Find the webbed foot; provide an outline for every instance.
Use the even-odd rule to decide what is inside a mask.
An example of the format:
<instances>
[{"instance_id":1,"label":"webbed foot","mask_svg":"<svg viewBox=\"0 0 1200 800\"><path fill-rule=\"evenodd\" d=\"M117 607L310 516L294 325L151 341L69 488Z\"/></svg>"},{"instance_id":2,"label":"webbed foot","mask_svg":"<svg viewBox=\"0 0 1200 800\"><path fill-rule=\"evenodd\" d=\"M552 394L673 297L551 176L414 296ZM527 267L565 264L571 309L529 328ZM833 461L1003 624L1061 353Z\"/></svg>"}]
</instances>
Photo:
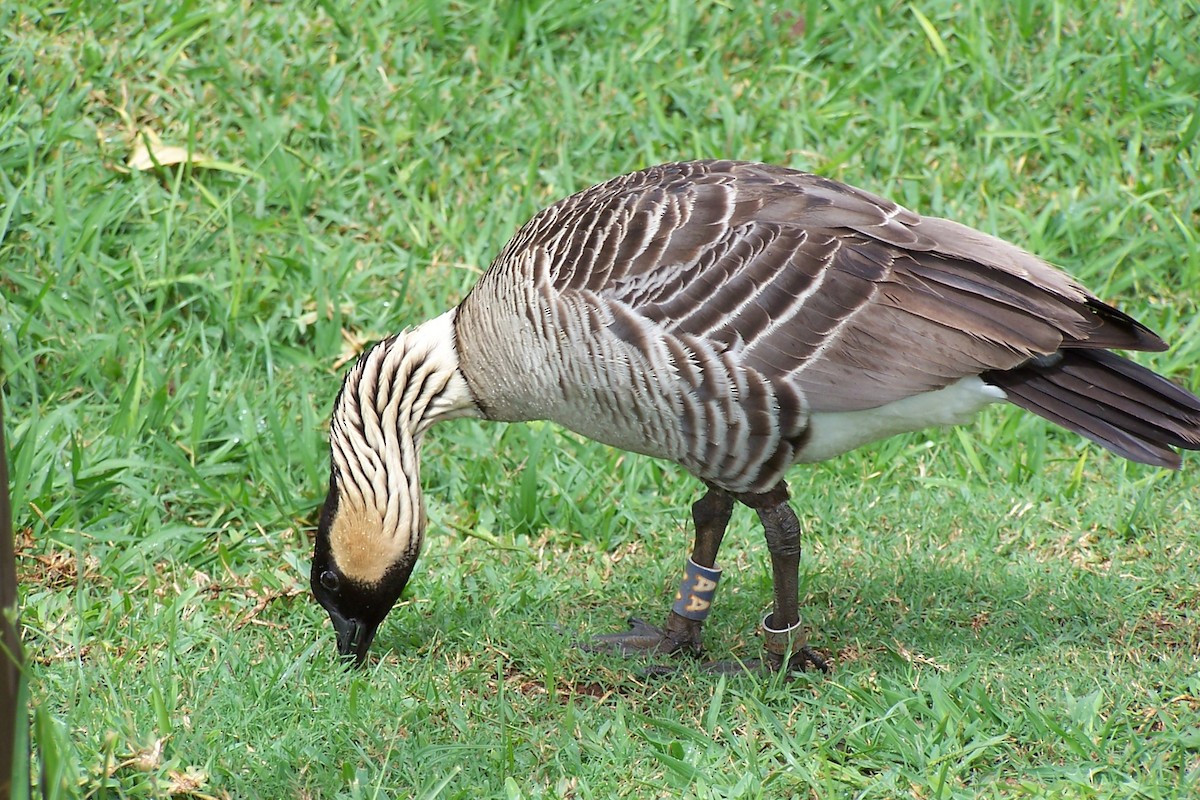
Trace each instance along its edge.
<instances>
[{"instance_id":1,"label":"webbed foot","mask_svg":"<svg viewBox=\"0 0 1200 800\"><path fill-rule=\"evenodd\" d=\"M825 673L831 671L827 659L807 644L807 636L802 624L798 622L786 628L778 629L772 627L774 615L769 615L763 619L764 648L765 652L762 658L745 661L735 660L709 661L699 667L705 673L720 675L734 675L748 673L764 673L771 674L786 671L789 676L806 671L811 667ZM669 667L652 667L647 673L659 675L668 674Z\"/></svg>"},{"instance_id":2,"label":"webbed foot","mask_svg":"<svg viewBox=\"0 0 1200 800\"><path fill-rule=\"evenodd\" d=\"M621 633L599 635L582 645L583 649L591 651L616 653L629 657L638 657L658 655L685 655L697 657L702 653L701 631L702 621L686 619L671 611L664 627L660 628L637 618L629 618L629 631Z\"/></svg>"},{"instance_id":3,"label":"webbed foot","mask_svg":"<svg viewBox=\"0 0 1200 800\"><path fill-rule=\"evenodd\" d=\"M733 659L705 662L698 667L702 673L711 675L738 676L747 674L770 675L784 671L785 658L767 652L763 657L744 661ZM792 654L787 661L787 678L808 671L811 667L827 675L831 669L827 659L812 648L805 646ZM655 664L643 669L642 674L649 676L669 676L677 673L678 665Z\"/></svg>"}]
</instances>

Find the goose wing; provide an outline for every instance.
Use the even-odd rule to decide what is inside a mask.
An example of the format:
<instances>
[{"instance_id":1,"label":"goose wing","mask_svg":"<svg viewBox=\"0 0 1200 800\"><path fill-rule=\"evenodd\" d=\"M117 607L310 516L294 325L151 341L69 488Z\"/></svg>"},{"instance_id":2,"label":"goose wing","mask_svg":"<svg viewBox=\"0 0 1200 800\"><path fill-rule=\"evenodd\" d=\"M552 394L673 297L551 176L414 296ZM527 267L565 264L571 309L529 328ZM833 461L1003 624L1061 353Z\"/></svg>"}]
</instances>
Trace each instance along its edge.
<instances>
[{"instance_id":1,"label":"goose wing","mask_svg":"<svg viewBox=\"0 0 1200 800\"><path fill-rule=\"evenodd\" d=\"M549 279L559 293L584 293L638 315L669 334L702 340L770 379L799 387L813 411L865 409L938 388L983 371L1012 369L1034 357L1052 355L1064 347L1160 350L1166 346L1151 331L1093 297L1065 274L1011 244L945 219L924 217L870 193L817 176L783 168L739 162L685 162L634 173L587 190L548 210L555 224L534 226L547 240L514 245L547 251L556 267Z\"/></svg>"}]
</instances>

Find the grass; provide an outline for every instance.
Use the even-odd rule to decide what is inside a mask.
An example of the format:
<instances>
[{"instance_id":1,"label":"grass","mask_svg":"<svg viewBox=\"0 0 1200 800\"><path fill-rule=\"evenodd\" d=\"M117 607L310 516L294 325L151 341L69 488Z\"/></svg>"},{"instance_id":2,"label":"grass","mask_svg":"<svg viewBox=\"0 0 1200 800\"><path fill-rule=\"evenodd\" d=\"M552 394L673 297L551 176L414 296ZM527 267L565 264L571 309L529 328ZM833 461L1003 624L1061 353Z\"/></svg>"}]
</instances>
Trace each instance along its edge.
<instances>
[{"instance_id":1,"label":"grass","mask_svg":"<svg viewBox=\"0 0 1200 800\"><path fill-rule=\"evenodd\" d=\"M615 629L627 614L663 615L689 540L684 519L699 487L671 466L606 449L548 425L449 424L431 433L423 461L432 532L410 592L382 629L371 669L350 675L333 666L331 630L305 588L310 531L327 475L324 426L344 363L366 342L434 314L461 298L516 225L554 198L629 169L676 158L728 156L784 163L827 174L1008 237L1058 263L1165 335L1174 348L1147 361L1193 389L1200 383L1200 274L1199 17L1194 4L1022 2L764 4L575 2L20 2L0 6L0 344L25 631L35 708L35 757L51 797L797 797L1189 797L1200 787L1199 463L1172 474L1126 463L1013 409L989 410L973 428L900 437L792 475L793 499L808 529L802 592L815 643L837 659L830 677L714 679L686 666L672 679L642 679L617 660L572 650L568 637ZM707 637L715 656L754 657L756 623L770 593L765 548L749 514L737 513L722 556L728 575ZM192 151L189 164L130 171L124 164L149 136Z\"/></svg>"}]
</instances>

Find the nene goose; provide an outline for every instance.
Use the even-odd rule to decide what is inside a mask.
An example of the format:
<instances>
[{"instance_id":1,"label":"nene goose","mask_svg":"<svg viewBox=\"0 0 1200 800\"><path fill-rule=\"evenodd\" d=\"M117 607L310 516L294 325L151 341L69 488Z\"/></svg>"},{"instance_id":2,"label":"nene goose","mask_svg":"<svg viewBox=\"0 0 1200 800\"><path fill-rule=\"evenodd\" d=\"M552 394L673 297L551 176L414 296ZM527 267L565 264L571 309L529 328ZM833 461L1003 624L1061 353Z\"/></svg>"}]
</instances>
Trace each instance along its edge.
<instances>
[{"instance_id":1,"label":"nene goose","mask_svg":"<svg viewBox=\"0 0 1200 800\"><path fill-rule=\"evenodd\" d=\"M1108 349L1159 351L1167 347L1158 336L1025 250L946 219L921 216L878 196L811 174L756 163L702 161L666 164L619 177L573 195L541 211L517 232L458 308L372 346L348 372L335 402L331 426L331 477L316 536L311 588L332 619L340 654L361 664L379 626L409 581L427 525L418 471L421 440L432 423L461 416L507 421L550 420L605 444L677 462L708 487L693 508L694 546L675 602L662 628L635 621L628 632L599 638L599 645L625 653L700 654L701 628L718 582L717 553L735 500L755 509L763 527L773 573L773 605L763 620L766 667L826 665L807 644L798 613L799 524L783 478L790 465L822 461L881 438L930 426L965 424L987 404L1007 400L1137 462L1177 469L1181 458L1172 448L1200 449L1200 399Z\"/></svg>"}]
</instances>

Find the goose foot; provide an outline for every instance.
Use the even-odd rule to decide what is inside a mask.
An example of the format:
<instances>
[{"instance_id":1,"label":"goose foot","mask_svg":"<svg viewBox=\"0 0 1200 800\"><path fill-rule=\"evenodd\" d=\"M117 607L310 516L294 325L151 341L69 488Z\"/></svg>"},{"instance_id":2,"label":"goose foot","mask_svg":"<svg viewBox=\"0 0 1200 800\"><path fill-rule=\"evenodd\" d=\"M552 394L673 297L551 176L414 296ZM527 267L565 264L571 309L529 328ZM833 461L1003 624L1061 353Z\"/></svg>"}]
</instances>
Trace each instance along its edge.
<instances>
[{"instance_id":1,"label":"goose foot","mask_svg":"<svg viewBox=\"0 0 1200 800\"><path fill-rule=\"evenodd\" d=\"M598 635L583 645L583 649L594 652L608 652L630 657L661 655L686 655L697 658L702 652L701 631L702 621L686 619L671 611L664 627L660 628L637 618L629 618L629 630L623 633Z\"/></svg>"},{"instance_id":2,"label":"goose foot","mask_svg":"<svg viewBox=\"0 0 1200 800\"><path fill-rule=\"evenodd\" d=\"M707 661L701 664L699 671L707 675L760 675L767 676L784 672L784 659L771 653L761 658L752 658L748 661L738 661L731 657L721 661ZM787 672L784 676L784 680L790 680L794 676L814 670L829 675L829 661L818 652L806 646L793 654L787 664ZM679 668L666 664L650 664L641 674L649 676L663 676L676 674Z\"/></svg>"},{"instance_id":3,"label":"goose foot","mask_svg":"<svg viewBox=\"0 0 1200 800\"><path fill-rule=\"evenodd\" d=\"M807 670L811 667L826 674L831 670L827 659L807 644L807 637L803 625L798 621L787 627L775 628L773 615L769 614L763 619L764 653L762 658L744 661L736 660L709 661L699 666L702 672L717 675L735 675L748 673L771 674L786 672L785 679ZM665 675L674 670L665 666L653 666L644 671L648 675Z\"/></svg>"},{"instance_id":4,"label":"goose foot","mask_svg":"<svg viewBox=\"0 0 1200 800\"><path fill-rule=\"evenodd\" d=\"M749 674L766 675L773 675L784 671L784 658L768 653L764 657L745 661L731 659L705 662L698 667L702 673L721 676L736 676ZM799 674L809 672L811 668L819 671L824 674L828 674L831 668L827 659L819 653L811 648L804 646L792 654L788 660L785 680ZM678 667L671 665L652 665L642 670L642 674L648 676L669 676L677 673Z\"/></svg>"},{"instance_id":5,"label":"goose foot","mask_svg":"<svg viewBox=\"0 0 1200 800\"><path fill-rule=\"evenodd\" d=\"M630 618L628 632L598 635L578 646L585 651L613 653L632 658L685 655L698 659L703 650L700 637L701 623L672 614L663 629L638 618ZM744 661L732 659L705 662L699 667L702 672L713 675L774 674L786 671L789 676L813 670L828 674L831 668L828 659L806 644L792 643L790 655L779 647L781 636L767 630L767 651L763 657ZM663 676L675 674L679 665L656 664L645 667L640 673L649 676Z\"/></svg>"},{"instance_id":6,"label":"goose foot","mask_svg":"<svg viewBox=\"0 0 1200 800\"><path fill-rule=\"evenodd\" d=\"M720 675L751 673L773 674L785 671L785 657L768 652L763 658L744 661L727 660L707 662L701 666L701 670L706 673ZM814 669L826 674L830 673L830 666L826 658L816 651L806 645L794 651L786 661L788 677Z\"/></svg>"}]
</instances>

